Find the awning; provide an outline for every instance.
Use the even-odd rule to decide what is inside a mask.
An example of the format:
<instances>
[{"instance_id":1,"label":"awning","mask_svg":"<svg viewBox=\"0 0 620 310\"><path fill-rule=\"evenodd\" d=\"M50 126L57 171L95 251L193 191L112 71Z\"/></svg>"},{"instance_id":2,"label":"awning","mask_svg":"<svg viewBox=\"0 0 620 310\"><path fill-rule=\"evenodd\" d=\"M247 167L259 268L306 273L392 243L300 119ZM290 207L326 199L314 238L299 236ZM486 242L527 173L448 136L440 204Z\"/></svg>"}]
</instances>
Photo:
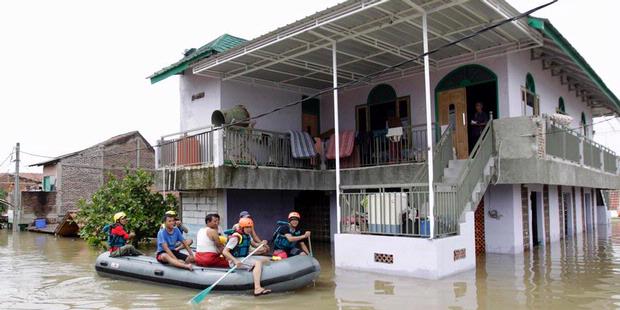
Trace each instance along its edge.
<instances>
[{"instance_id":1,"label":"awning","mask_svg":"<svg viewBox=\"0 0 620 310\"><path fill-rule=\"evenodd\" d=\"M431 50L472 33L497 21L520 13L502 0L350 0L320 12L221 53L202 60L192 65L192 72L197 75L216 76L226 80L236 79L270 83L278 85L318 89L331 87L332 42L337 43L339 83L347 82L378 71L422 54L422 15L427 13L429 30L429 46ZM510 51L529 49L542 44L542 34L528 26L526 19L504 25L456 45L441 50L430 57L431 65L436 69L468 61L485 58ZM391 74L400 75L422 70L421 61L397 70Z\"/></svg>"}]
</instances>

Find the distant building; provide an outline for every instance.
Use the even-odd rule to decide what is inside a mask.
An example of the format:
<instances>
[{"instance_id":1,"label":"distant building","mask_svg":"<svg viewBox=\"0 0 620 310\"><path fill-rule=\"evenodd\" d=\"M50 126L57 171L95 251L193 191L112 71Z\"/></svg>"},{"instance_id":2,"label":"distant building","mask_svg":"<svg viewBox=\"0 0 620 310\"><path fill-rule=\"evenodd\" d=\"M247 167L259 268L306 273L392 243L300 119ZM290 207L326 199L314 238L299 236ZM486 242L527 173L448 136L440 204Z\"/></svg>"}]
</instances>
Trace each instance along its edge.
<instances>
[{"instance_id":1,"label":"distant building","mask_svg":"<svg viewBox=\"0 0 620 310\"><path fill-rule=\"evenodd\" d=\"M20 187L22 191L33 190L37 190L41 184L42 174L38 173L20 173ZM15 174L11 173L0 173L0 188L6 192L11 193L14 188Z\"/></svg>"},{"instance_id":2,"label":"distant building","mask_svg":"<svg viewBox=\"0 0 620 310\"><path fill-rule=\"evenodd\" d=\"M139 168L148 170L154 169L155 163L154 149L144 137L137 131L127 133L116 136L88 148L75 152L60 156L50 160L32 165L30 166L43 166L41 187L44 192L56 192L54 204L47 216L49 218L56 216L61 217L68 211L76 208L77 202L81 199L90 199L93 193L108 180L108 175L119 177L123 176L126 168L131 169Z\"/></svg>"}]
</instances>

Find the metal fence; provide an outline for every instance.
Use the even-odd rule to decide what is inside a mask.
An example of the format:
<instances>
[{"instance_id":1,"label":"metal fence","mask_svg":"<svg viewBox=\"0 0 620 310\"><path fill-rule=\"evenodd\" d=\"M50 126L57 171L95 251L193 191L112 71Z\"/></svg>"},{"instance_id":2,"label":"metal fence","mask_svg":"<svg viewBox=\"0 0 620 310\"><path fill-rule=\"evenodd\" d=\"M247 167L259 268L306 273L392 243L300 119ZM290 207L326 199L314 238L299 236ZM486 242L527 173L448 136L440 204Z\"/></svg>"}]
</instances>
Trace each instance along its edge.
<instances>
[{"instance_id":1,"label":"metal fence","mask_svg":"<svg viewBox=\"0 0 620 310\"><path fill-rule=\"evenodd\" d=\"M232 165L266 166L291 168L312 169L320 164L318 157L306 159L296 159L292 157L290 135L285 133L240 127L227 127L224 131L224 163Z\"/></svg>"},{"instance_id":2,"label":"metal fence","mask_svg":"<svg viewBox=\"0 0 620 310\"><path fill-rule=\"evenodd\" d=\"M158 163L158 168L191 166L198 165L210 165L214 163L213 146L213 142L214 136L213 131L204 132L190 135L186 133L174 136L181 136L167 140L162 137L158 151L159 158Z\"/></svg>"},{"instance_id":3,"label":"metal fence","mask_svg":"<svg viewBox=\"0 0 620 310\"><path fill-rule=\"evenodd\" d=\"M611 173L617 173L617 157L615 153L602 145L591 140L581 134L576 130L555 122L548 117L545 117L546 123L546 146L545 150L548 155L592 168L605 171Z\"/></svg>"}]
</instances>

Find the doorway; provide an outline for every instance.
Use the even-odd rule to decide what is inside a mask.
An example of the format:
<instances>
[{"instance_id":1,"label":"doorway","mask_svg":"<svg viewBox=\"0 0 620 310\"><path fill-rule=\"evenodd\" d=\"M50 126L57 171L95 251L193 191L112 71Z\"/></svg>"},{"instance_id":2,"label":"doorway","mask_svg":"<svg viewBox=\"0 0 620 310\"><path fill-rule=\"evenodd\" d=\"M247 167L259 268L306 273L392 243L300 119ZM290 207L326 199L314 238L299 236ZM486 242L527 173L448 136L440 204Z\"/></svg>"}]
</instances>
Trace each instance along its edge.
<instances>
[{"instance_id":1,"label":"doorway","mask_svg":"<svg viewBox=\"0 0 620 310\"><path fill-rule=\"evenodd\" d=\"M572 195L573 194L564 192L562 195L563 199L564 213L564 230L566 235L568 236L573 234L574 233L573 228L574 228L572 224L573 222L573 216Z\"/></svg>"},{"instance_id":2,"label":"doorway","mask_svg":"<svg viewBox=\"0 0 620 310\"><path fill-rule=\"evenodd\" d=\"M323 242L331 242L330 229L330 203L329 196L326 192L320 191L302 191L294 199L295 211L299 212L303 217L301 222L303 226L301 228L304 230L310 230L312 233L312 241Z\"/></svg>"},{"instance_id":3,"label":"doorway","mask_svg":"<svg viewBox=\"0 0 620 310\"><path fill-rule=\"evenodd\" d=\"M530 208L531 220L530 225L532 228L532 233L531 238L533 247L540 245L544 241L543 214L542 209L542 205L540 202L540 197L542 196L540 192L530 192Z\"/></svg>"},{"instance_id":4,"label":"doorway","mask_svg":"<svg viewBox=\"0 0 620 310\"><path fill-rule=\"evenodd\" d=\"M468 157L471 150L475 145L484 127L472 123L476 114L476 103L479 102L483 104L482 110L488 120L492 111L494 119L498 117L498 100L497 77L491 70L479 65L465 65L454 70L448 74L440 81L435 89L436 121L439 126L436 137L438 139L445 128L452 124L453 143L458 159L464 159Z\"/></svg>"},{"instance_id":5,"label":"doorway","mask_svg":"<svg viewBox=\"0 0 620 310\"><path fill-rule=\"evenodd\" d=\"M315 98L307 99L307 96L302 96L302 100L306 100L302 102L302 131L308 132L311 137L318 137L320 133L320 103L319 99Z\"/></svg>"}]
</instances>

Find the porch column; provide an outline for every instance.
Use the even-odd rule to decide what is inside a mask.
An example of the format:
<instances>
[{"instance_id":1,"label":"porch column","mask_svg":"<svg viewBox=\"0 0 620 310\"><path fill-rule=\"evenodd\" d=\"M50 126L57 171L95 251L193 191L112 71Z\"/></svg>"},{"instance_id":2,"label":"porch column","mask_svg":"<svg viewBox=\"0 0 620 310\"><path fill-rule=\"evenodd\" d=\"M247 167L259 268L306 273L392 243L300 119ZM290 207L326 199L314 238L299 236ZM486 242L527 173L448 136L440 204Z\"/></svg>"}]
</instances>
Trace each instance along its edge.
<instances>
[{"instance_id":1,"label":"porch column","mask_svg":"<svg viewBox=\"0 0 620 310\"><path fill-rule=\"evenodd\" d=\"M336 232L339 234L341 229L340 225L341 221L340 196L340 152L339 145L340 147L339 135L338 102L338 93L337 86L338 88L337 75L337 53L336 44L335 40L332 44L332 56L333 78L333 106L334 115L335 157L336 179L336 203L337 211L336 215L337 223L337 228Z\"/></svg>"},{"instance_id":2,"label":"porch column","mask_svg":"<svg viewBox=\"0 0 620 310\"><path fill-rule=\"evenodd\" d=\"M435 225L434 218L434 190L433 183L434 179L433 172L433 147L431 107L430 84L430 75L429 64L428 45L427 18L427 13L423 13L423 36L424 64L425 90L426 118L427 142L428 146L427 153L428 173L429 211L430 233L430 238L434 239L434 229Z\"/></svg>"}]
</instances>

